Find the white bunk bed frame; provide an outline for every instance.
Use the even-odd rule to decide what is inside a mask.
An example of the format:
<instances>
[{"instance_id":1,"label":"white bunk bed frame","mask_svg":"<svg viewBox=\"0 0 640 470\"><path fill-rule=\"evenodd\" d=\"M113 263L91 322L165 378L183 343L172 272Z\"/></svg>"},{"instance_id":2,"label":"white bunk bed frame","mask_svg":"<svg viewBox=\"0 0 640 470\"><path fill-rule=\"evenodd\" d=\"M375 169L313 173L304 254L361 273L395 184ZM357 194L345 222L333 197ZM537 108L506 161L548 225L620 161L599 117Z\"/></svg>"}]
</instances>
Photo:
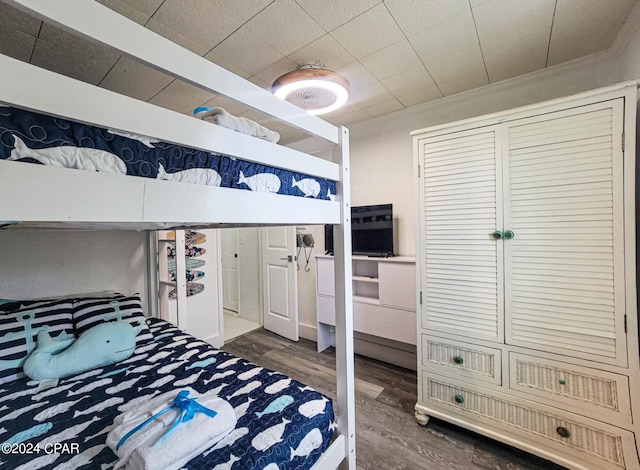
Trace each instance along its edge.
<instances>
[{"instance_id":1,"label":"white bunk bed frame","mask_svg":"<svg viewBox=\"0 0 640 470\"><path fill-rule=\"evenodd\" d=\"M240 158L336 181L337 188L335 201L325 201L100 173L0 161L0 220L27 222L75 228L154 230L161 228L191 224L203 227L316 224L334 224L336 297L337 434L332 443L313 468L318 470L330 468L355 469L355 419L351 266L350 211L348 129L336 127L274 96L270 93L162 37L94 1L82 0L1 0L6 3L75 35L111 48L130 58L201 88L227 97L333 144L333 162L236 132L51 72L0 54L0 103L101 127L144 135L180 145L227 154Z\"/></svg>"}]
</instances>

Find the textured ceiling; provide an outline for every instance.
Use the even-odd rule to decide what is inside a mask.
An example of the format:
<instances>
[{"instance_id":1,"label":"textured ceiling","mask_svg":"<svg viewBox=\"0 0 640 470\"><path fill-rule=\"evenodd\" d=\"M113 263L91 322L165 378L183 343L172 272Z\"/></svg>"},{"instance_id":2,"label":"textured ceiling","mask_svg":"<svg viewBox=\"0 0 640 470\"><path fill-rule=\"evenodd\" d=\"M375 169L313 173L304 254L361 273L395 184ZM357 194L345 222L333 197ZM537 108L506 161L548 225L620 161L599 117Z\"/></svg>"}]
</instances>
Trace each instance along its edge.
<instances>
[{"instance_id":1,"label":"textured ceiling","mask_svg":"<svg viewBox=\"0 0 640 470\"><path fill-rule=\"evenodd\" d=\"M316 60L347 77L353 90L348 104L342 109L322 117L336 124L349 124L572 60L609 49L637 0L99 0L106 6L264 88L269 88L274 79L302 63ZM40 22L0 2L0 53L112 90L185 113L200 105L221 105L230 111L256 120L282 133L282 143L295 141L304 135L245 108L126 59L102 47L84 42L52 26Z\"/></svg>"}]
</instances>

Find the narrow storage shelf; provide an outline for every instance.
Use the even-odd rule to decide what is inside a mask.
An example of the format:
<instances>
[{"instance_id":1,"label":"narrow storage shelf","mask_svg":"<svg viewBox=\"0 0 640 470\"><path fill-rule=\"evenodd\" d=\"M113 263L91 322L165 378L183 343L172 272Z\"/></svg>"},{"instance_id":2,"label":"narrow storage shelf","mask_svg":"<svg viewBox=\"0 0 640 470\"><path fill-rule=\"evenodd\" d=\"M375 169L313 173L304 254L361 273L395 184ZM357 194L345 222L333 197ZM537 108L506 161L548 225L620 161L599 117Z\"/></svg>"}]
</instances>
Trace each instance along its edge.
<instances>
[{"instance_id":1,"label":"narrow storage shelf","mask_svg":"<svg viewBox=\"0 0 640 470\"><path fill-rule=\"evenodd\" d=\"M368 276L353 276L352 279L353 281L364 282L379 283L379 278L372 277Z\"/></svg>"},{"instance_id":2,"label":"narrow storage shelf","mask_svg":"<svg viewBox=\"0 0 640 470\"><path fill-rule=\"evenodd\" d=\"M353 295L353 301L356 302L365 303L375 305L380 305L380 301L378 298L362 296Z\"/></svg>"}]
</instances>

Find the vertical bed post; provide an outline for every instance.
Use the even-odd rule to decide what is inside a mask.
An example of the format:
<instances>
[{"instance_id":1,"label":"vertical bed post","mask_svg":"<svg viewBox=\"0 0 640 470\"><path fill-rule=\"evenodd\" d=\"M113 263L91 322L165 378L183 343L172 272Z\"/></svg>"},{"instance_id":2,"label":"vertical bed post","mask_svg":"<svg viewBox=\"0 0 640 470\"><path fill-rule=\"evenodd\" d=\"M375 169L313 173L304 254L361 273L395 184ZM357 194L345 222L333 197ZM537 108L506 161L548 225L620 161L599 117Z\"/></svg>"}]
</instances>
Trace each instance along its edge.
<instances>
[{"instance_id":1,"label":"vertical bed post","mask_svg":"<svg viewBox=\"0 0 640 470\"><path fill-rule=\"evenodd\" d=\"M187 304L187 292L186 269L185 230L175 230L175 244L176 288L176 310L177 326L182 330L186 332L188 327Z\"/></svg>"},{"instance_id":2,"label":"vertical bed post","mask_svg":"<svg viewBox=\"0 0 640 470\"><path fill-rule=\"evenodd\" d=\"M336 335L336 358L338 429L346 438L345 461L341 464L340 469L356 470L355 445L355 391L354 368L353 319L352 286L351 209L350 194L349 136L347 127L339 126L340 143L336 148L333 155L333 161L340 164L340 180L337 184L337 191L336 198L341 204L341 225L334 225L334 243Z\"/></svg>"},{"instance_id":3,"label":"vertical bed post","mask_svg":"<svg viewBox=\"0 0 640 470\"><path fill-rule=\"evenodd\" d=\"M147 295L147 310L150 317L159 317L159 289L158 266L157 260L158 258L158 233L155 231L149 231L147 234L146 247L147 273L146 285Z\"/></svg>"}]
</instances>

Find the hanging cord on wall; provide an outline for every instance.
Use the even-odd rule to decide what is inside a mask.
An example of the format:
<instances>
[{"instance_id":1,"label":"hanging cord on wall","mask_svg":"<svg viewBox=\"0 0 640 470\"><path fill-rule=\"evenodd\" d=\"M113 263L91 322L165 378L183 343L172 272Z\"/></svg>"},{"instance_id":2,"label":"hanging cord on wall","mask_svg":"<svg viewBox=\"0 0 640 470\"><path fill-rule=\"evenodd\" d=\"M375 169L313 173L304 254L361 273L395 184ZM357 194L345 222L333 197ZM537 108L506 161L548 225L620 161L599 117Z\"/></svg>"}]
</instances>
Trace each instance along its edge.
<instances>
[{"instance_id":1,"label":"hanging cord on wall","mask_svg":"<svg viewBox=\"0 0 640 470\"><path fill-rule=\"evenodd\" d=\"M300 253L302 248L303 240L302 234L298 233L296 233L296 244L297 248L296 265L297 271L299 271L300 267L298 263L298 261L300 258Z\"/></svg>"},{"instance_id":2,"label":"hanging cord on wall","mask_svg":"<svg viewBox=\"0 0 640 470\"><path fill-rule=\"evenodd\" d=\"M309 272L311 268L309 264L314 245L315 244L313 236L310 234L304 234L302 237L302 245L304 249L305 257L305 269L304 267L305 272ZM307 246L309 248L309 252L307 255Z\"/></svg>"}]
</instances>

